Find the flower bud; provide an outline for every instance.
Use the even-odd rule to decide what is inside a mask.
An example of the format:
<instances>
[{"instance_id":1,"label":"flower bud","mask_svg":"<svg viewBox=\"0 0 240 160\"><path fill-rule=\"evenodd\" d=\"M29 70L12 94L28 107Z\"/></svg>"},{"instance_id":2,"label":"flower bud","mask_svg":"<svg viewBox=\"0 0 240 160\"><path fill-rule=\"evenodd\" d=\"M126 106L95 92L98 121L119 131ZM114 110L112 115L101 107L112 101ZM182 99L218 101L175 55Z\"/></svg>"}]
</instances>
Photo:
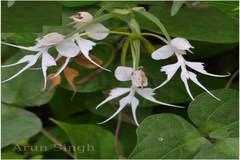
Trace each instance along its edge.
<instances>
[{"instance_id":1,"label":"flower bud","mask_svg":"<svg viewBox=\"0 0 240 160\"><path fill-rule=\"evenodd\" d=\"M88 12L79 12L74 15L69 17L69 18L74 20L75 25L72 27L77 28L78 28L83 24L92 20L93 18L93 16Z\"/></svg>"}]
</instances>

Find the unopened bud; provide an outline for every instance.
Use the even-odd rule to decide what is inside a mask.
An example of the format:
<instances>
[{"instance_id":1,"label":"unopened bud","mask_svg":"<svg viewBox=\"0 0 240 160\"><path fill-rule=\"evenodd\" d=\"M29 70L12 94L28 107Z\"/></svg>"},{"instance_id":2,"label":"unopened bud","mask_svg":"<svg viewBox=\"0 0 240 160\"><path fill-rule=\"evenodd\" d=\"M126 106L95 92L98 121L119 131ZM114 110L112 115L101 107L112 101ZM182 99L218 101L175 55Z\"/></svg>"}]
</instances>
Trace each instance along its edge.
<instances>
[{"instance_id":1,"label":"unopened bud","mask_svg":"<svg viewBox=\"0 0 240 160\"><path fill-rule=\"evenodd\" d=\"M74 22L74 25L75 23L74 28L78 28L83 24L92 20L93 18L93 16L88 12L79 12L74 15L69 17L69 18L74 20L73 24Z\"/></svg>"}]
</instances>

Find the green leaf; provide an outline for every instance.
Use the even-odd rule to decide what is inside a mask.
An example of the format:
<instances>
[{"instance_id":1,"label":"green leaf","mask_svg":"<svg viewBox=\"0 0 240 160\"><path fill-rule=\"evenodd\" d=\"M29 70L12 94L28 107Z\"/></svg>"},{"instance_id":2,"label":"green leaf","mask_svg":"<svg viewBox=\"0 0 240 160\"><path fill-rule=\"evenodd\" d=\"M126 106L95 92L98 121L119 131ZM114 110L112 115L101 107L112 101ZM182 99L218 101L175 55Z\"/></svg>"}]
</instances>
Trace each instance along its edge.
<instances>
[{"instance_id":1,"label":"green leaf","mask_svg":"<svg viewBox=\"0 0 240 160\"><path fill-rule=\"evenodd\" d=\"M141 41L146 49L148 53L152 54L155 50L151 43L145 38L143 37L141 37Z\"/></svg>"},{"instance_id":2,"label":"green leaf","mask_svg":"<svg viewBox=\"0 0 240 160\"><path fill-rule=\"evenodd\" d=\"M72 146L76 148L76 150L74 153L74 155L76 159L89 158L93 159L98 158L109 158L109 159L113 158L117 158L116 155L114 145L114 135L108 131L105 130L98 126L94 125L75 125L69 124L55 120L52 119L52 121L61 127L67 134L71 142Z\"/></svg>"},{"instance_id":3,"label":"green leaf","mask_svg":"<svg viewBox=\"0 0 240 160\"><path fill-rule=\"evenodd\" d=\"M221 10L226 14L232 18L236 19L237 21L239 18L239 1L207 1L207 3Z\"/></svg>"},{"instance_id":4,"label":"green leaf","mask_svg":"<svg viewBox=\"0 0 240 160\"><path fill-rule=\"evenodd\" d=\"M176 13L177 15L177 13L182 6L185 2L186 1L182 1L174 0L172 5L171 12L171 16L174 16Z\"/></svg>"},{"instance_id":5,"label":"green leaf","mask_svg":"<svg viewBox=\"0 0 240 160\"><path fill-rule=\"evenodd\" d=\"M57 2L64 6L69 7L83 7L97 4L99 2L97 1L59 1L61 2Z\"/></svg>"},{"instance_id":6,"label":"green leaf","mask_svg":"<svg viewBox=\"0 0 240 160\"><path fill-rule=\"evenodd\" d=\"M39 118L34 114L25 110L7 105L3 104L2 105L1 119L2 125L2 135L1 147L6 147L6 146L15 142L23 140L28 138L31 137L39 132L42 126L42 124Z\"/></svg>"},{"instance_id":7,"label":"green leaf","mask_svg":"<svg viewBox=\"0 0 240 160\"><path fill-rule=\"evenodd\" d=\"M202 150L193 158L195 159L238 159L239 157L239 139L237 138L228 138L228 139L221 141L217 142L210 147Z\"/></svg>"},{"instance_id":8,"label":"green leaf","mask_svg":"<svg viewBox=\"0 0 240 160\"><path fill-rule=\"evenodd\" d=\"M121 65L125 65L126 61L126 57L128 49L130 42L130 38L129 38L126 40L125 41L122 47L121 60Z\"/></svg>"},{"instance_id":9,"label":"green leaf","mask_svg":"<svg viewBox=\"0 0 240 160\"><path fill-rule=\"evenodd\" d=\"M155 16L149 12L141 10L137 10L135 11L141 14L141 15L149 20L155 24L155 26L159 27L157 30L161 29L159 30L165 35L168 40L170 40L169 34L168 33L165 28L165 27L160 20L161 19L159 19ZM139 22L141 27L145 27L141 25L141 22L142 20L137 21Z\"/></svg>"},{"instance_id":10,"label":"green leaf","mask_svg":"<svg viewBox=\"0 0 240 160\"><path fill-rule=\"evenodd\" d=\"M190 119L196 124L203 133L204 134L209 134L210 138L221 139L229 137L238 137L238 114L239 102L238 104L239 99L239 95L237 91L235 90L230 90L220 89L222 90L217 90L210 92L213 94L221 100L222 101L219 101L215 99L208 94L204 93L196 97L195 101L192 101L189 107L188 111Z\"/></svg>"},{"instance_id":11,"label":"green leaf","mask_svg":"<svg viewBox=\"0 0 240 160\"><path fill-rule=\"evenodd\" d=\"M150 6L149 12L154 15L158 17L159 20L156 20L156 22L160 20L166 29L169 35L175 37L183 37L187 39L201 41L217 43L229 43L238 42L238 31L239 29L238 20L234 20L218 9L212 7L199 9L195 8L183 8L179 11L177 15L173 16L169 15L171 7L164 2L147 2ZM150 31L158 33L162 33L158 26L155 25L153 21L149 20L149 18L145 18L141 15L136 15L136 18L142 28L146 29Z\"/></svg>"},{"instance_id":12,"label":"green leaf","mask_svg":"<svg viewBox=\"0 0 240 160\"><path fill-rule=\"evenodd\" d=\"M18 154L13 151L2 151L1 154L1 159L24 159L24 155L22 155Z\"/></svg>"},{"instance_id":13,"label":"green leaf","mask_svg":"<svg viewBox=\"0 0 240 160\"><path fill-rule=\"evenodd\" d=\"M55 92L51 92L51 93L47 95L48 86L45 91L40 94L40 90L43 84L43 80L42 71L40 70L26 70L26 71L20 74L20 75L13 79L7 82L3 83L1 89L2 93L4 93L1 98L4 103L16 105L25 107L26 106L38 106L46 103L49 102L52 97L54 93ZM14 75L15 74L27 64L23 64L25 65L20 65L11 67L3 68L2 71L2 80L4 80ZM16 54L7 61L6 64L11 64L16 62L20 59L24 56L20 54Z\"/></svg>"},{"instance_id":14,"label":"green leaf","mask_svg":"<svg viewBox=\"0 0 240 160\"><path fill-rule=\"evenodd\" d=\"M135 149L130 156L131 159L173 159L190 159L194 157L194 155L198 153L202 147L210 145L208 141L204 138L201 135L191 124L179 116L171 114L163 113L165 114L160 114L151 116L147 118L142 122L137 130L138 141L137 145Z\"/></svg>"},{"instance_id":15,"label":"green leaf","mask_svg":"<svg viewBox=\"0 0 240 160\"><path fill-rule=\"evenodd\" d=\"M62 12L61 4L60 6L57 2L53 2L41 1L43 2L35 1L30 2L32 1L25 2L17 1L13 6L9 8L6 1L1 3L2 9L2 23L4 24L2 27L2 32L6 32L10 33L15 32L42 32L42 27L45 25L60 25L62 24L61 20Z\"/></svg>"},{"instance_id":16,"label":"green leaf","mask_svg":"<svg viewBox=\"0 0 240 160\"><path fill-rule=\"evenodd\" d=\"M71 100L73 93L74 92L60 88L57 88L56 92L51 100L48 104L51 111L51 112L55 115L53 116L59 120L66 120L70 118L74 113L79 112L85 109L83 105L83 97L78 92ZM63 113L65 114L62 114Z\"/></svg>"}]
</instances>

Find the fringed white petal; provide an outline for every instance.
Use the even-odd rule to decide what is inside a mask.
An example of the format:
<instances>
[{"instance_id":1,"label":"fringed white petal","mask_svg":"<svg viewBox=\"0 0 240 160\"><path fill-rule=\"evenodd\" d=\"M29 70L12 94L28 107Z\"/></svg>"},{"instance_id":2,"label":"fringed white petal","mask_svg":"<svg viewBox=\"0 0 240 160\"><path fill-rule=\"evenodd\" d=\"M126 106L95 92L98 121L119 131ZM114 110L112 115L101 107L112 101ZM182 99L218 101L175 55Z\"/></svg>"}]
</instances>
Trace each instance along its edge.
<instances>
[{"instance_id":1,"label":"fringed white petal","mask_svg":"<svg viewBox=\"0 0 240 160\"><path fill-rule=\"evenodd\" d=\"M111 72L111 71L105 68L104 68L92 60L89 55L89 51L92 50L93 46L97 45L93 42L89 40L84 39L79 37L77 37L76 40L78 46L79 46L82 53L88 60L97 66L103 69L104 70Z\"/></svg>"},{"instance_id":2,"label":"fringed white petal","mask_svg":"<svg viewBox=\"0 0 240 160\"><path fill-rule=\"evenodd\" d=\"M150 88L146 88L142 89L138 88L137 87L136 92L144 98L152 102L163 105L174 107L181 108L185 108L182 106L174 105L158 101L152 96L155 95L154 90Z\"/></svg>"},{"instance_id":3,"label":"fringed white petal","mask_svg":"<svg viewBox=\"0 0 240 160\"><path fill-rule=\"evenodd\" d=\"M65 41L56 45L56 49L59 53L60 54L65 57L74 57L78 55L80 51L79 47L75 44L74 40L67 40L69 41Z\"/></svg>"},{"instance_id":4,"label":"fringed white petal","mask_svg":"<svg viewBox=\"0 0 240 160\"><path fill-rule=\"evenodd\" d=\"M67 57L64 64L62 66L54 76L50 78L55 78L57 76L65 69L71 58L69 57Z\"/></svg>"},{"instance_id":5,"label":"fringed white petal","mask_svg":"<svg viewBox=\"0 0 240 160\"><path fill-rule=\"evenodd\" d=\"M185 61L185 64L189 67L198 72L209 76L218 77L227 77L231 74L225 75L219 75L213 74L206 72L206 69L205 71L203 64L205 63L197 62L193 62Z\"/></svg>"},{"instance_id":6,"label":"fringed white petal","mask_svg":"<svg viewBox=\"0 0 240 160\"><path fill-rule=\"evenodd\" d=\"M115 76L117 80L122 81L127 81L131 80L131 75L133 71L133 68L129 67L119 66L115 71Z\"/></svg>"},{"instance_id":7,"label":"fringed white petal","mask_svg":"<svg viewBox=\"0 0 240 160\"><path fill-rule=\"evenodd\" d=\"M178 37L179 38L175 38L171 40L171 45L175 48L181 50L189 50L191 48L195 48L192 46L191 45L188 41L187 39Z\"/></svg>"},{"instance_id":8,"label":"fringed white petal","mask_svg":"<svg viewBox=\"0 0 240 160\"><path fill-rule=\"evenodd\" d=\"M196 84L203 89L213 97L218 100L220 101L220 99L215 96L202 85L198 80L196 74L195 74L191 72L189 72L189 78Z\"/></svg>"},{"instance_id":9,"label":"fringed white petal","mask_svg":"<svg viewBox=\"0 0 240 160\"><path fill-rule=\"evenodd\" d=\"M119 107L115 113L110 117L106 120L100 123L97 124L101 124L105 123L110 120L118 114L129 102L129 96L122 98L119 102Z\"/></svg>"},{"instance_id":10,"label":"fringed white petal","mask_svg":"<svg viewBox=\"0 0 240 160\"><path fill-rule=\"evenodd\" d=\"M13 64L7 65L5 67L13 66L19 64L26 62L29 63L17 73L11 77L6 80L5 80L0 83L4 83L13 79L29 68L34 65L37 61L39 57L41 54L42 53L39 53L35 55L28 55L19 60L18 62Z\"/></svg>"},{"instance_id":11,"label":"fringed white petal","mask_svg":"<svg viewBox=\"0 0 240 160\"><path fill-rule=\"evenodd\" d=\"M86 28L85 31L87 33L101 32L103 33L89 34L88 35L89 37L96 40L101 40L107 37L108 35L109 30L103 25L99 23L95 24L94 24Z\"/></svg>"},{"instance_id":12,"label":"fringed white petal","mask_svg":"<svg viewBox=\"0 0 240 160\"><path fill-rule=\"evenodd\" d=\"M183 82L188 93L192 100L194 100L194 99L189 88L187 80L189 79L188 71L186 70L182 70L181 75L181 79Z\"/></svg>"},{"instance_id":13,"label":"fringed white petal","mask_svg":"<svg viewBox=\"0 0 240 160\"><path fill-rule=\"evenodd\" d=\"M139 104L139 102L137 98L133 97L132 102L131 100L131 105L133 117L135 122L138 127L139 125L139 124L137 120L136 114L136 110Z\"/></svg>"},{"instance_id":14,"label":"fringed white petal","mask_svg":"<svg viewBox=\"0 0 240 160\"><path fill-rule=\"evenodd\" d=\"M5 67L9 67L13 66L27 62L30 63L32 59L35 59L33 58L37 55L27 55L25 56L17 62L12 64L11 64L0 66L4 68Z\"/></svg>"},{"instance_id":15,"label":"fringed white petal","mask_svg":"<svg viewBox=\"0 0 240 160\"><path fill-rule=\"evenodd\" d=\"M164 46L154 51L151 56L153 59L158 60L166 59L173 55L174 53L174 51L171 45L164 45Z\"/></svg>"},{"instance_id":16,"label":"fringed white petal","mask_svg":"<svg viewBox=\"0 0 240 160\"><path fill-rule=\"evenodd\" d=\"M55 61L57 61L63 56L60 54L59 53L55 59Z\"/></svg>"},{"instance_id":17,"label":"fringed white petal","mask_svg":"<svg viewBox=\"0 0 240 160\"><path fill-rule=\"evenodd\" d=\"M180 66L180 63L177 63L168 65L162 67L160 71L163 72L165 72L167 76L167 79L161 84L157 87L153 89L155 90L161 87L171 80L171 79L174 75Z\"/></svg>"},{"instance_id":18,"label":"fringed white petal","mask_svg":"<svg viewBox=\"0 0 240 160\"><path fill-rule=\"evenodd\" d=\"M118 97L128 92L130 92L130 89L132 88L115 88L111 90L109 94L109 97L107 98L96 107L97 110L101 105L102 105L109 101Z\"/></svg>"},{"instance_id":19,"label":"fringed white petal","mask_svg":"<svg viewBox=\"0 0 240 160\"><path fill-rule=\"evenodd\" d=\"M56 63L53 57L46 52L47 53L43 53L42 58L42 70L44 79L44 83L43 90L45 90L47 81L47 68L51 66L56 66Z\"/></svg>"},{"instance_id":20,"label":"fringed white petal","mask_svg":"<svg viewBox=\"0 0 240 160\"><path fill-rule=\"evenodd\" d=\"M17 48L26 50L31 51L41 51L39 50L41 49L36 46L38 45L29 47L20 46L8 43L4 42L0 42L3 44Z\"/></svg>"}]
</instances>

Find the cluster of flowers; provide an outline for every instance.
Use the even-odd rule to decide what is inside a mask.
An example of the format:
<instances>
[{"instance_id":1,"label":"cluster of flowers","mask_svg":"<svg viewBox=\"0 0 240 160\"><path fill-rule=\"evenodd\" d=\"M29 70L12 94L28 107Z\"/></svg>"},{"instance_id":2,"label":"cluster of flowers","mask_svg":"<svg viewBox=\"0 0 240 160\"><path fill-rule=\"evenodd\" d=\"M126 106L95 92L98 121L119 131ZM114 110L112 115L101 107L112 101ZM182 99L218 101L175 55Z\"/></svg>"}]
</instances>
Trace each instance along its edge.
<instances>
[{"instance_id":1,"label":"cluster of flowers","mask_svg":"<svg viewBox=\"0 0 240 160\"><path fill-rule=\"evenodd\" d=\"M194 100L188 85L188 79L191 80L215 98L219 100L219 99L209 92L198 80L193 72L188 71L186 67L189 67L196 71L210 76L221 77L225 77L229 75L215 75L206 72L204 68L203 63L186 61L182 55L186 55L186 51L191 52L189 48L193 48L187 40L183 38L174 38L166 45L158 49L152 53L152 58L155 60L164 60L175 54L177 58L177 63L163 66L160 71L167 73L167 78L164 82L154 89L150 88L145 88L148 84L148 80L141 66L136 70L130 67L120 66L115 69L115 78L120 81L131 81L132 85L128 88L115 88L111 90L107 99L106 99L95 108L97 108L109 101L123 95L123 94L130 93L119 101L119 107L115 113L103 123L107 122L119 113L127 104L131 104L132 111L135 122L138 126L138 122L136 116L136 109L139 104L139 100L135 97L135 93L148 100L155 103L168 106L183 108L182 106L173 105L158 101L153 96L155 95L154 91L167 83L174 75L181 66L181 78L190 97ZM24 63L28 64L13 76L6 80L2 81L2 83L11 80L26 70L30 68L36 63L39 58L41 58L41 67L44 79L44 84L43 91L46 87L47 83L47 69L51 66L56 66L56 62L62 57L66 59L64 63L57 72L51 78L58 76L67 66L71 58L75 58L79 53L86 57L90 62L104 70L109 71L108 69L102 67L94 61L93 61L89 55L89 51L92 50L96 43L92 41L82 38L78 33L69 38L65 38L64 35L54 32L36 39L36 45L29 47L19 46L3 42L1 43L7 45L26 50L38 52L34 55L27 55L15 63L3 66L1 67L9 67ZM95 40L102 40L108 36L108 29L100 23L94 24L84 29L89 37ZM83 24L92 20L93 16L87 12L78 12L78 13L70 17L73 21L74 26L72 27L79 29ZM54 58L47 52L51 47L55 47L58 52L58 56Z\"/></svg>"}]
</instances>

